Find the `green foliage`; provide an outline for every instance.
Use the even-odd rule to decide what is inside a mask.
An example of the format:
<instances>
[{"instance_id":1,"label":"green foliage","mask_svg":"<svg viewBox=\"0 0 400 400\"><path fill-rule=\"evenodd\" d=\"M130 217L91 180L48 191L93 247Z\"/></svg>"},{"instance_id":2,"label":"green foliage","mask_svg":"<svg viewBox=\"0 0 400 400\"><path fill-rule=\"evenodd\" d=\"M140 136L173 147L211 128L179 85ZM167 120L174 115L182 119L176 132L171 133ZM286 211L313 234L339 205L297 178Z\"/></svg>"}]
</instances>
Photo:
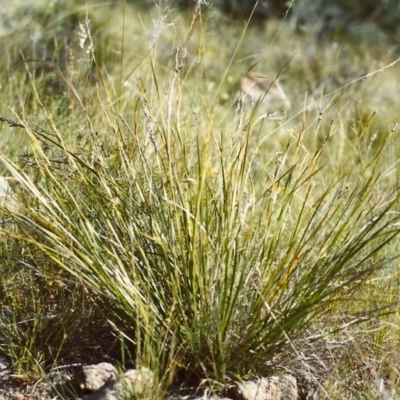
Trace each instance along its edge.
<instances>
[{"instance_id":1,"label":"green foliage","mask_svg":"<svg viewBox=\"0 0 400 400\"><path fill-rule=\"evenodd\" d=\"M46 137L44 144L60 151L66 167L60 170L38 145L39 137L26 126L27 132L32 134L33 149L39 173L36 184L19 168L3 157L3 161L20 186L24 197L37 205L35 209L27 206L12 215L19 231L5 233L35 248L46 262L53 262L53 271L66 271L91 292L107 300L100 307L118 331L135 345L136 362L164 371L174 367L200 379L207 378L223 382L227 377L265 372L264 366L302 334L310 321L326 312L342 292L366 279L385 259L380 260L381 249L397 235L397 213L391 218L389 213L399 199L390 192L376 196L374 188L379 184L380 176L373 171L377 159L362 171L363 178L346 194L339 190L350 175L347 171L321 190L320 163L325 144L312 155L307 157L299 148L300 143L293 144L282 157L287 160L263 186L254 187L251 161L256 154L248 147L252 129L239 124L235 130L244 134L228 139L229 131L220 137L199 135L193 144L193 136L161 130L161 141L148 148L144 134L149 116L139 108L135 120L142 121L134 128L114 125L116 136L99 145L96 140L91 141L90 150L77 153L64 144L59 133L50 143ZM153 109L155 99L147 99L146 103ZM51 272L38 266L42 274ZM273 168L267 164L265 170Z\"/></svg>"}]
</instances>

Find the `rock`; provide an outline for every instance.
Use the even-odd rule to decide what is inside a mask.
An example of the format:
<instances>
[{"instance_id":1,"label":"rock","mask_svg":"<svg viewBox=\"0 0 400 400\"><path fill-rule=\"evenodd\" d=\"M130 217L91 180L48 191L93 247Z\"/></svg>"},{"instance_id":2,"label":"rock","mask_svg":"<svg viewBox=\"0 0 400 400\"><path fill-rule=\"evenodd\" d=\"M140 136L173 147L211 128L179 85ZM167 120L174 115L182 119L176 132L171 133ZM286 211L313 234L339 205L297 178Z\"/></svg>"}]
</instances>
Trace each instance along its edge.
<instances>
[{"instance_id":1,"label":"rock","mask_svg":"<svg viewBox=\"0 0 400 400\"><path fill-rule=\"evenodd\" d=\"M129 394L129 398L145 398L150 396L146 396L146 393L151 393L154 383L154 375L149 369L145 368L136 369L129 370L122 375L111 379L95 392L89 395L84 396L82 400L122 400L125 398L125 394Z\"/></svg>"},{"instance_id":2,"label":"rock","mask_svg":"<svg viewBox=\"0 0 400 400\"><path fill-rule=\"evenodd\" d=\"M211 395L209 398L207 394L204 394L200 396L199 395L195 396L183 396L173 397L169 397L165 400L233 400L233 399L226 397L220 397L215 395Z\"/></svg>"},{"instance_id":3,"label":"rock","mask_svg":"<svg viewBox=\"0 0 400 400\"><path fill-rule=\"evenodd\" d=\"M283 88L277 79L275 80L271 79L261 74L251 73L241 78L239 91L245 99L251 99L253 103L260 101L263 107L264 108L275 111L282 109L288 110L291 106L290 102Z\"/></svg>"},{"instance_id":4,"label":"rock","mask_svg":"<svg viewBox=\"0 0 400 400\"><path fill-rule=\"evenodd\" d=\"M111 379L117 377L117 372L114 366L109 363L104 362L99 364L93 365L86 365L82 367L82 371L78 378L78 384L80 389L93 392L99 389L107 382Z\"/></svg>"},{"instance_id":5,"label":"rock","mask_svg":"<svg viewBox=\"0 0 400 400\"><path fill-rule=\"evenodd\" d=\"M6 355L4 354L0 354L0 373L5 371L11 369L12 365L10 358Z\"/></svg>"},{"instance_id":6,"label":"rock","mask_svg":"<svg viewBox=\"0 0 400 400\"><path fill-rule=\"evenodd\" d=\"M297 400L298 396L297 383L296 378L290 375L286 374L281 376L275 376L267 378L261 378L254 381L245 381L237 384L234 390L235 399L240 400Z\"/></svg>"},{"instance_id":7,"label":"rock","mask_svg":"<svg viewBox=\"0 0 400 400\"><path fill-rule=\"evenodd\" d=\"M173 395L169 396L164 400L233 400L233 398L227 397L221 397L217 395L211 394L209 395L207 390L202 394L199 393L195 395Z\"/></svg>"},{"instance_id":8,"label":"rock","mask_svg":"<svg viewBox=\"0 0 400 400\"><path fill-rule=\"evenodd\" d=\"M129 370L122 376L123 384L128 387L129 391L139 395L148 391L153 388L154 382L154 373L147 368L143 367L135 371L134 369Z\"/></svg>"},{"instance_id":9,"label":"rock","mask_svg":"<svg viewBox=\"0 0 400 400\"><path fill-rule=\"evenodd\" d=\"M8 379L12 371L12 364L10 359L7 355L1 354L0 355L0 381Z\"/></svg>"},{"instance_id":10,"label":"rock","mask_svg":"<svg viewBox=\"0 0 400 400\"><path fill-rule=\"evenodd\" d=\"M205 397L204 395L201 397L197 397L197 400L233 400L230 398L225 397L221 397L214 395L213 395L210 397Z\"/></svg>"}]
</instances>

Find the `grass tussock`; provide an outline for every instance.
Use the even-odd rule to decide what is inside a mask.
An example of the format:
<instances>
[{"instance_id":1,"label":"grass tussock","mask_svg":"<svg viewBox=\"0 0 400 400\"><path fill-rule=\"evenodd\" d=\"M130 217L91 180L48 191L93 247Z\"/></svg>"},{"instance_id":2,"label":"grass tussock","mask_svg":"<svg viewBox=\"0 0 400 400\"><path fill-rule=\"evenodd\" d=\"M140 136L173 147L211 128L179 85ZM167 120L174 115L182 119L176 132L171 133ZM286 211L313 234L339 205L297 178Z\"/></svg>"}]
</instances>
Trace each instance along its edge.
<instances>
[{"instance_id":1,"label":"grass tussock","mask_svg":"<svg viewBox=\"0 0 400 400\"><path fill-rule=\"evenodd\" d=\"M11 178L13 208L2 202L1 253L2 267L0 299L5 311L1 319L1 349L12 358L20 376L35 375L56 365L108 356L121 363L148 367L156 373L159 384L155 396L181 386L204 386L220 392L230 380L269 374L302 359L300 355L310 343L322 339L329 343L342 340L361 320L373 329L379 324L379 336L371 333L379 348L391 343L391 354L382 370L386 374L397 336L395 307L398 301L397 250L399 226L396 128L388 110L373 112L373 79L397 67L389 62L354 77L347 60L336 64L347 71L336 79L318 59L301 58L308 76L299 82L299 55L279 55L271 66L281 78L294 105L284 118L275 118L274 110L264 110L262 101L242 102L234 92L238 77L255 67L253 60L265 54L257 51L258 35L249 28L225 26L238 41L228 47L218 65L214 56L218 46L213 35L218 14L202 14L199 1L188 24L175 12L159 7L147 48L140 43L132 55L128 38L129 29L130 7L124 8L122 33L112 35L103 43L97 43L89 19L91 13L105 23L104 15L94 9L82 14L75 40L70 42L70 66L56 75L66 91L58 92L64 107L52 107L41 84L47 76L33 73L25 57L23 70L12 71L28 80L23 88L10 87L10 92L30 100L25 106L8 97L11 109L0 118L5 134L24 135L24 152L17 155L5 148L0 157L3 171ZM361 351L346 354L349 371L358 371L370 341L360 341L352 345ZM282 51L281 41L288 40L288 48L303 45L292 40L283 26L267 51L278 54ZM341 396L350 386L338 378L323 388ZM333 47L324 55L328 60L339 56ZM369 87L362 86L362 77L371 78ZM140 20L146 37L147 18ZM304 97L304 84L313 95ZM339 83L342 78L353 84Z\"/></svg>"}]
</instances>

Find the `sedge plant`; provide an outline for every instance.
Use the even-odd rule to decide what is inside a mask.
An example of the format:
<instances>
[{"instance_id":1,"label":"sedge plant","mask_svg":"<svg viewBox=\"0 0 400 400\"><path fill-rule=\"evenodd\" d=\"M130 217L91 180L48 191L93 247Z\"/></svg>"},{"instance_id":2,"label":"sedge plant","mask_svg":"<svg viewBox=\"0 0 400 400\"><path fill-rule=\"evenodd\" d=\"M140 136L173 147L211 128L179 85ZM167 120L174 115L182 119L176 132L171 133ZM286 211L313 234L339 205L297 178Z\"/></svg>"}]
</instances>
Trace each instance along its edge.
<instances>
[{"instance_id":1,"label":"sedge plant","mask_svg":"<svg viewBox=\"0 0 400 400\"><path fill-rule=\"evenodd\" d=\"M1 117L1 122L25 131L30 141L31 168L23 167L4 154L0 158L3 167L11 175L18 208L1 207L7 221L0 230L2 237L18 249L20 263L31 268L48 282L59 282L55 305L66 296L65 290L94 306L101 314L101 321L123 342L135 367L149 367L156 373L157 383L154 394L181 386L204 385L220 391L230 381L269 373L278 365L280 356L293 349L311 325L330 313L339 301L362 285L389 261L385 248L398 237L398 190L390 175L381 169L391 138L372 154L359 154L364 161L333 174L331 167L335 120L324 132L317 118L291 139L281 153L265 156L265 142L259 135L258 102L246 110L238 103L229 122L213 118L219 104L206 104L188 90L183 72L186 60L184 48L169 65L171 72L166 96L162 96L155 53L149 52L147 81L138 82L132 112L122 107L115 91L111 91L92 50L90 62L99 78L99 86L91 89L99 119L86 112L86 129L80 133L79 146L71 142L43 103L32 79L31 84L46 127L39 126L19 114ZM187 43L198 25L202 23L199 2L189 29ZM85 110L79 89L74 87L75 102ZM197 100L195 117L186 105L190 97L190 104ZM72 319L74 307L69 304L68 316ZM57 339L60 350L64 345L63 340ZM97 326L92 332L95 343ZM27 282L33 289L37 282ZM22 263L21 254L29 258ZM29 332L35 338L41 333Z\"/></svg>"}]
</instances>

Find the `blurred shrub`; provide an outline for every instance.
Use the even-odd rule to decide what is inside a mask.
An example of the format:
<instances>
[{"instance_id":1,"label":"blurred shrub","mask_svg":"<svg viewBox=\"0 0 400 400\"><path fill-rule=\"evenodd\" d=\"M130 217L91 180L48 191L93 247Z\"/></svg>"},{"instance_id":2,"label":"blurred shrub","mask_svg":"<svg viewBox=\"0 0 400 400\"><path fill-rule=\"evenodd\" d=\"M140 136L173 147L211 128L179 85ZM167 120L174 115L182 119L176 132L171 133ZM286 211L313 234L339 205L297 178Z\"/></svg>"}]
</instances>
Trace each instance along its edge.
<instances>
[{"instance_id":1,"label":"blurred shrub","mask_svg":"<svg viewBox=\"0 0 400 400\"><path fill-rule=\"evenodd\" d=\"M301 28L307 27L311 27L316 33L324 35L346 31L352 26L367 22L373 24L386 31L395 32L400 20L400 3L396 0L385 0L378 2L374 0L298 0L293 7L291 16L295 21L297 26Z\"/></svg>"},{"instance_id":2,"label":"blurred shrub","mask_svg":"<svg viewBox=\"0 0 400 400\"><path fill-rule=\"evenodd\" d=\"M204 6L216 7L221 9L233 18L248 18L252 15L253 20L267 19L271 17L282 18L288 13L299 26L312 25L314 31L322 34L338 32L348 28L352 24L358 24L362 22L369 22L374 23L384 30L392 32L396 31L400 18L400 2L396 0L385 0L379 1L371 0L289 0L206 0ZM162 0L128 0L128 2L147 7L157 4L163 4L171 6L188 7L194 5L196 0L172 0L168 1Z\"/></svg>"},{"instance_id":3,"label":"blurred shrub","mask_svg":"<svg viewBox=\"0 0 400 400\"><path fill-rule=\"evenodd\" d=\"M219 8L234 18L248 18L253 14L254 19L265 19L274 16L283 16L285 11L290 3L280 0L208 0L203 1L204 7L210 6ZM171 6L177 6L185 8L193 6L197 0L172 0L168 1L162 0L127 0L127 2L145 7L149 7L156 5L163 4Z\"/></svg>"}]
</instances>

